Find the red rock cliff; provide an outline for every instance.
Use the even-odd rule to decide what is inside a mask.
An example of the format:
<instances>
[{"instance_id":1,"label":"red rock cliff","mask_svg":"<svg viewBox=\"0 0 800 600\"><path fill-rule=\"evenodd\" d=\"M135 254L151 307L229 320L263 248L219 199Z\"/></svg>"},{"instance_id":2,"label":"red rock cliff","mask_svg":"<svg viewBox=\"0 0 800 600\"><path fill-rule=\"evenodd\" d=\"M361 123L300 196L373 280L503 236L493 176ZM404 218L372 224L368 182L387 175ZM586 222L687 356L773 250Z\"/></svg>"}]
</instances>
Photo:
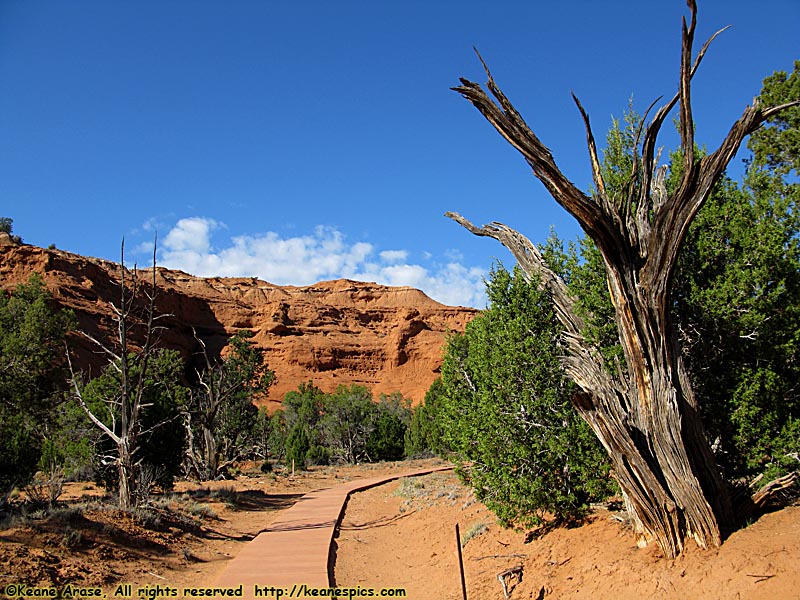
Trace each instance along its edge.
<instances>
[{"instance_id":1,"label":"red rock cliff","mask_svg":"<svg viewBox=\"0 0 800 600\"><path fill-rule=\"evenodd\" d=\"M157 268L158 312L171 315L165 319L161 346L178 349L188 358L195 356L199 348L191 333L193 327L212 351L221 349L229 335L242 328L252 332L254 342L266 351L267 360L277 379L269 394L269 402L277 402L304 381L310 381L328 393L341 384L359 383L372 389L374 396L398 391L417 404L439 372L441 352L448 331L461 331L477 312L472 308L442 306L417 289L343 280L327 281L304 287L278 286L253 278L198 278L182 272ZM0 287L8 289L28 280L32 273L40 273L59 304L74 310L83 329L102 338L112 337L111 303L118 303L119 266L112 262L31 246L0 246ZM82 367L96 369L101 364L90 346L74 340ZM150 270L144 279L153 277Z\"/></svg>"}]
</instances>

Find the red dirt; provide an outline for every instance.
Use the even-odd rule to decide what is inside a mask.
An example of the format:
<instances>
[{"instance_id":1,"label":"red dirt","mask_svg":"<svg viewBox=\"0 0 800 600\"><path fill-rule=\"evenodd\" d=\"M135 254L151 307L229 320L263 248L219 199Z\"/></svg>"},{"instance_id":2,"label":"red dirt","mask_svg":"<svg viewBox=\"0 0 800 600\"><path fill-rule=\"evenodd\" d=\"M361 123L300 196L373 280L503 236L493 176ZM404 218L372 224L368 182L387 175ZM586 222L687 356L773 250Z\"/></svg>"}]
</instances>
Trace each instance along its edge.
<instances>
[{"instance_id":1,"label":"red dirt","mask_svg":"<svg viewBox=\"0 0 800 600\"><path fill-rule=\"evenodd\" d=\"M459 484L454 473L426 475L415 483L399 481L353 495L349 500L337 542L336 583L341 586L384 587L406 587L409 598L459 600L461 595L454 526L459 522L462 535L483 524L486 530L470 539L463 548L468 598L486 600L505 597L497 574L521 565L522 581L515 573L506 576L511 598L531 598L640 600L644 598L730 598L765 599L800 598L800 507L794 506L766 515L748 527L732 534L719 550L704 551L692 546L674 561L662 559L654 548L638 549L633 536L609 511L597 511L583 527L557 529L526 543L526 533L498 527L492 514Z\"/></svg>"},{"instance_id":2,"label":"red dirt","mask_svg":"<svg viewBox=\"0 0 800 600\"><path fill-rule=\"evenodd\" d=\"M674 561L663 560L653 548L637 549L633 535L607 511L596 512L585 526L556 530L526 544L526 532L501 529L491 513L450 473L439 473L387 484L350 496L336 543L334 576L338 586L369 588L404 587L410 599L461 599L454 526L459 522L462 536L473 535L462 549L470 600L504 598L498 573L522 565L522 581L515 574L507 577L511 598L605 599L678 598L800 598L800 506L792 506L762 517L748 527L732 534L719 551L704 551L691 547ZM338 468L319 468L306 473L265 475L254 470L248 478L202 484L181 483L171 498L153 498L161 524L149 529L130 516L93 504L85 504L82 513L57 519L36 515L0 530L0 593L8 584L101 586L110 595L120 582L139 586L203 586L212 584L233 556L303 493L358 478L439 464L433 460ZM72 484L62 499L67 506L75 506L80 496L100 493L89 484ZM215 488L238 491L235 503L225 504L225 494L215 498L210 492Z\"/></svg>"},{"instance_id":3,"label":"red dirt","mask_svg":"<svg viewBox=\"0 0 800 600\"><path fill-rule=\"evenodd\" d=\"M118 583L129 583L138 586L150 585L193 586L211 584L231 559L252 539L305 493L356 479L442 464L438 461L408 461L396 463L342 467L322 467L295 473L262 474L255 467L245 476L233 480L198 483L180 481L172 494L152 497L153 508L148 509L149 523L113 509L97 500L103 493L91 483L68 484L59 502L60 515L48 517L42 513L0 521L0 596L8 584L61 588L68 583L83 586L99 586L111 594ZM235 503L225 502L231 490L237 491ZM66 512L80 506L81 511ZM156 515L161 522L154 526ZM215 497L214 490L224 492Z\"/></svg>"}]
</instances>

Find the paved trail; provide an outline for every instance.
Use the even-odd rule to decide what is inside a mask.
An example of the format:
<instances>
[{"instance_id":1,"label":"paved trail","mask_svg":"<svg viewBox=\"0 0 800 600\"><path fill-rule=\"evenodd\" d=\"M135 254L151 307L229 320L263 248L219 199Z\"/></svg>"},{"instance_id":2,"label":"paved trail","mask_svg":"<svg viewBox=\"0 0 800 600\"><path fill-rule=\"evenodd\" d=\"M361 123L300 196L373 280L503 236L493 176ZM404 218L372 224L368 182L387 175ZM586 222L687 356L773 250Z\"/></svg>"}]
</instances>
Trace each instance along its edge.
<instances>
[{"instance_id":1,"label":"paved trail","mask_svg":"<svg viewBox=\"0 0 800 600\"><path fill-rule=\"evenodd\" d=\"M329 577L329 556L335 530L344 510L344 504L351 493L404 477L421 475L437 471L451 470L452 466L408 471L384 476L356 480L330 488L309 493L275 519L267 530L261 533L240 552L219 576L214 586L220 588L237 588L242 585L242 598L304 598L298 593L303 583L309 588L328 588L331 584Z\"/></svg>"}]
</instances>

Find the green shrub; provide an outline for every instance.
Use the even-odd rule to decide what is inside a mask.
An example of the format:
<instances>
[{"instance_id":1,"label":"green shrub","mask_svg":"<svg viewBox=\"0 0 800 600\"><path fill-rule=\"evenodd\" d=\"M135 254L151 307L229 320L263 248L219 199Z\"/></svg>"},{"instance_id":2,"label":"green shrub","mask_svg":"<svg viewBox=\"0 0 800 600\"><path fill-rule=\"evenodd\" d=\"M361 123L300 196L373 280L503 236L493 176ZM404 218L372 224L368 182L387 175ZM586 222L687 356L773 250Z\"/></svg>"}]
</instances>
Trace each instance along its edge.
<instances>
[{"instance_id":1,"label":"green shrub","mask_svg":"<svg viewBox=\"0 0 800 600\"><path fill-rule=\"evenodd\" d=\"M27 484L34 475L41 456L41 440L36 434L29 419L24 415L0 411L0 506L2 506L5 494L10 493L14 486L21 486Z\"/></svg>"},{"instance_id":2,"label":"green shrub","mask_svg":"<svg viewBox=\"0 0 800 600\"><path fill-rule=\"evenodd\" d=\"M513 275L499 266L492 273L487 285L490 307L470 323L463 335L453 335L449 340L442 370L442 407L436 417L444 432L445 443L455 451L460 473L474 488L476 496L495 512L502 523L532 525L551 517L562 521L582 516L592 502L604 498L614 489L605 453L586 424L573 409L569 399L573 386L565 377L560 362L560 331L547 295L516 270Z\"/></svg>"},{"instance_id":3,"label":"green shrub","mask_svg":"<svg viewBox=\"0 0 800 600\"><path fill-rule=\"evenodd\" d=\"M63 399L66 377L64 345L66 333L73 321L73 314L54 308L52 299L40 275L33 275L26 284L19 285L10 293L0 289L0 507L15 484L21 486L27 484L35 472L39 462L42 445L52 424L52 413ZM1 221L10 233L11 219Z\"/></svg>"},{"instance_id":4,"label":"green shrub","mask_svg":"<svg viewBox=\"0 0 800 600\"><path fill-rule=\"evenodd\" d=\"M286 439L286 465L299 469L305 469L306 465L307 455L311 447L308 435L305 427L302 423L298 423L290 431Z\"/></svg>"},{"instance_id":5,"label":"green shrub","mask_svg":"<svg viewBox=\"0 0 800 600\"><path fill-rule=\"evenodd\" d=\"M443 456L449 454L450 449L445 442L444 428L439 416L442 404L443 384L439 376L427 391L423 402L412 409L409 425L405 433L404 446L404 452L407 457L420 457L432 454Z\"/></svg>"},{"instance_id":6,"label":"green shrub","mask_svg":"<svg viewBox=\"0 0 800 600\"><path fill-rule=\"evenodd\" d=\"M183 384L183 362L178 351L157 348L151 355L145 380L143 408L140 417L142 434L138 437L136 459L149 468L145 478L147 485L157 486L164 490L171 489L175 477L180 473L185 441L185 430L179 414L187 401L189 391ZM83 396L94 414L108 415L109 407L114 407L108 400L117 396L120 386L119 372L115 365L109 364L99 376L89 382L83 391ZM95 481L107 489L117 489L119 472L115 463L106 459L106 455L114 455L115 443L104 435L97 441L97 451L94 458ZM131 370L131 378L138 378L140 366L137 362ZM119 419L113 420L119 428ZM88 424L88 417L84 416L84 422Z\"/></svg>"},{"instance_id":7,"label":"green shrub","mask_svg":"<svg viewBox=\"0 0 800 600\"><path fill-rule=\"evenodd\" d=\"M310 447L305 456L305 464L311 466L321 466L330 464L331 453L329 449L324 446L317 444L315 444Z\"/></svg>"},{"instance_id":8,"label":"green shrub","mask_svg":"<svg viewBox=\"0 0 800 600\"><path fill-rule=\"evenodd\" d=\"M399 417L383 410L379 415L375 423L375 427L368 437L366 445L366 451L371 460L376 461L386 460L395 461L403 458L405 449L405 435L407 427Z\"/></svg>"}]
</instances>

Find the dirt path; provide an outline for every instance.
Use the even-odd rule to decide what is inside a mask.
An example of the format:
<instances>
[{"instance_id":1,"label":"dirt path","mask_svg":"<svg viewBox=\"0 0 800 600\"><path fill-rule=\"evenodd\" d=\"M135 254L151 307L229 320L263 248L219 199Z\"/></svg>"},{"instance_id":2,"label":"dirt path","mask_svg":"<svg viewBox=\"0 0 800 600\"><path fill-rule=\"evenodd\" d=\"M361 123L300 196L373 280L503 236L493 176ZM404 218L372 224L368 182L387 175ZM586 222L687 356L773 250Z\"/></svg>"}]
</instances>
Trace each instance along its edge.
<instances>
[{"instance_id":1,"label":"dirt path","mask_svg":"<svg viewBox=\"0 0 800 600\"><path fill-rule=\"evenodd\" d=\"M463 547L468 596L472 600L504 599L503 590L497 574L511 569L516 571L505 577L511 598L605 599L638 600L645 598L683 599L694 598L775 600L800 598L800 507L795 506L764 516L750 526L732 534L720 550L704 552L692 547L673 562L659 558L655 549L637 549L632 535L608 512L598 512L587 525L572 529L559 529L525 544L526 533L497 527L493 517L452 474L436 474L412 480L403 480L356 494L348 502L336 544L335 578L337 585L371 587L405 587L413 600L461 599L454 531L455 522L460 523L462 536L472 536Z\"/></svg>"},{"instance_id":2,"label":"dirt path","mask_svg":"<svg viewBox=\"0 0 800 600\"><path fill-rule=\"evenodd\" d=\"M248 544L227 566L216 582L214 586L234 588L242 587L242 597L246 599L258 597L258 587L278 587L284 590L295 590L296 586L304 584L314 588L328 588L331 584L329 576L329 557L332 540L348 496L352 493L380 485L400 477L409 478L422 476L432 471L451 470L452 466L426 467L419 469L407 469L398 473L386 473L371 477L364 477L303 495L296 503L276 516L267 528Z\"/></svg>"},{"instance_id":3,"label":"dirt path","mask_svg":"<svg viewBox=\"0 0 800 600\"><path fill-rule=\"evenodd\" d=\"M506 577L511 598L606 599L685 598L800 600L800 505L766 515L730 537L719 551L702 552L692 547L673 562L660 559L653 549L638 550L630 533L608 513L598 512L585 527L557 530L525 544L525 533L501 529L492 515L453 475L442 473L393 482L350 496L335 545L335 580L338 586L405 587L409 599L460 599L454 524L458 522L467 541L463 549L469 600L504 599L498 573L521 566L521 570ZM57 516L31 514L0 527L0 593L9 583L36 586L99 586L109 594L120 582L140 586L211 586L230 560L304 493L358 479L443 463L417 461L335 469L323 468L295 475L254 473L233 481L198 484L182 483L173 495L154 499L154 509L140 517L125 515L77 497L99 493L90 484L79 484L70 489L74 499L60 507ZM169 516L180 513L185 516L178 520Z\"/></svg>"},{"instance_id":4,"label":"dirt path","mask_svg":"<svg viewBox=\"0 0 800 600\"><path fill-rule=\"evenodd\" d=\"M400 587L406 590L409 598L426 598L448 600L460 600L461 594L454 524L459 521L465 533L475 526L491 522L483 506L475 502L471 492L462 487L452 473L438 473L411 479L405 479L350 496L335 542L334 580L337 585L347 587L391 588Z\"/></svg>"},{"instance_id":5,"label":"dirt path","mask_svg":"<svg viewBox=\"0 0 800 600\"><path fill-rule=\"evenodd\" d=\"M198 483L179 482L173 493L152 497L150 507L131 513L121 513L98 499L104 493L89 483L69 484L55 511L34 511L0 520L0 596L7 585L21 584L30 586L63 588L67 583L85 587L99 587L111 594L120 583L132 584L134 593L139 587L160 585L178 587L211 585L231 560L282 513L306 493L362 478L402 472L410 469L444 465L442 461L430 460L341 467L321 467L292 474L283 472L263 474L255 466L246 475L233 480Z\"/></svg>"}]
</instances>

